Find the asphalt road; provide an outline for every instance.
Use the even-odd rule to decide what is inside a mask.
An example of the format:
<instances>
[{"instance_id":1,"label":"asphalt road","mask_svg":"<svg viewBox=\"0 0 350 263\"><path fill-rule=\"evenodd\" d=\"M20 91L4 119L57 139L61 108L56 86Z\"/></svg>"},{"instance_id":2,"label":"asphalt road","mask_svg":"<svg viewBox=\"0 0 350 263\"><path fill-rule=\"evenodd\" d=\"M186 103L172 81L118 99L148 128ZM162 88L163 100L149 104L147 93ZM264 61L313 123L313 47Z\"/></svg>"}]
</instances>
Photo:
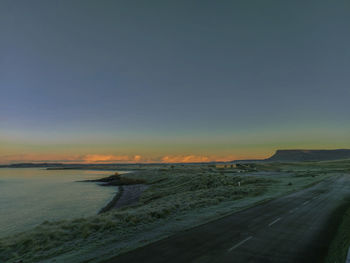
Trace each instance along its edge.
<instances>
[{"instance_id":1,"label":"asphalt road","mask_svg":"<svg viewBox=\"0 0 350 263\"><path fill-rule=\"evenodd\" d=\"M201 226L185 231L111 259L107 262L123 263L142 262L230 262L263 262L306 262L313 263L322 262L322 257L328 246L330 237L329 222L337 209L350 194L350 175L344 175L334 177L309 188L228 216Z\"/></svg>"}]
</instances>

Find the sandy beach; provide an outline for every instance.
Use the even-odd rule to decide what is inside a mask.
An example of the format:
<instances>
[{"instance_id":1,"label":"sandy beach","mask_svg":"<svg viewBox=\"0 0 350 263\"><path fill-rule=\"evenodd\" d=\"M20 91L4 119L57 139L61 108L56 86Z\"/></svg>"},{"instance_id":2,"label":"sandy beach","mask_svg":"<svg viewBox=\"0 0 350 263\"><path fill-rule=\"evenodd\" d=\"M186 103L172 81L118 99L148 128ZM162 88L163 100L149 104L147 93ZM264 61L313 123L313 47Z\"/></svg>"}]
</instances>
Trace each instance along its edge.
<instances>
[{"instance_id":1,"label":"sandy beach","mask_svg":"<svg viewBox=\"0 0 350 263\"><path fill-rule=\"evenodd\" d=\"M118 186L118 191L110 202L104 207L99 211L99 214L109 211L112 209L116 209L137 204L141 195L148 187L143 180L137 180L121 176L119 173L114 173L116 174L106 177L95 180L84 180L84 182L96 182L103 186Z\"/></svg>"},{"instance_id":2,"label":"sandy beach","mask_svg":"<svg viewBox=\"0 0 350 263\"><path fill-rule=\"evenodd\" d=\"M148 187L147 185L143 184L138 184L134 185L130 185L118 186L119 190L114 197L105 207L101 209L99 213L103 213L111 210L112 209L118 209L120 208L137 204L141 195Z\"/></svg>"}]
</instances>

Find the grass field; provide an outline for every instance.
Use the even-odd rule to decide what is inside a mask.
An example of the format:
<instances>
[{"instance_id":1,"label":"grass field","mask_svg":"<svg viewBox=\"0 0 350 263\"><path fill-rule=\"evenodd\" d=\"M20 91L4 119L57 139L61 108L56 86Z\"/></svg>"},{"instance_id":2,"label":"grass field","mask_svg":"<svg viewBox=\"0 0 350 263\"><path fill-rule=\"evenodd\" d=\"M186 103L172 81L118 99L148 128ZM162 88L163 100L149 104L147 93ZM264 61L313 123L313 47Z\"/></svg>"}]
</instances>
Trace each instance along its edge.
<instances>
[{"instance_id":1,"label":"grass field","mask_svg":"<svg viewBox=\"0 0 350 263\"><path fill-rule=\"evenodd\" d=\"M0 258L8 262L15 262L19 260L26 262L36 262L42 260L49 262L81 262L87 260L94 262L111 255L115 255L170 235L182 230L201 224L263 201L268 200L307 187L324 179L341 170L346 171L350 170L349 162L324 162L322 163L298 163L292 164L268 163L255 164L244 167L237 168L229 166L225 167L217 167L210 165L163 166L144 168L137 173L124 175L134 179L144 180L150 187L141 196L140 201L137 205L86 218L82 218L69 221L45 222L39 226L29 231L5 238L0 240Z\"/></svg>"}]
</instances>

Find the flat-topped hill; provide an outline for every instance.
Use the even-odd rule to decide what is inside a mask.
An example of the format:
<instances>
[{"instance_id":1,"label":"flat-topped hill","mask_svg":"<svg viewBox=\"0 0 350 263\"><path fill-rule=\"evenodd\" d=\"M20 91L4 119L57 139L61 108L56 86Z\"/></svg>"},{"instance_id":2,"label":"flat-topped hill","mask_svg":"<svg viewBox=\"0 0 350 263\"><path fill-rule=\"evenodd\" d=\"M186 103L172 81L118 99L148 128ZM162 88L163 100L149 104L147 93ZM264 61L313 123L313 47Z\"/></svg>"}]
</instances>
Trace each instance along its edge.
<instances>
[{"instance_id":1,"label":"flat-topped hill","mask_svg":"<svg viewBox=\"0 0 350 263\"><path fill-rule=\"evenodd\" d=\"M301 150L277 150L275 154L271 157L265 160L268 161L324 161L331 160L350 159L350 149L325 150L303 150L299 149Z\"/></svg>"}]
</instances>

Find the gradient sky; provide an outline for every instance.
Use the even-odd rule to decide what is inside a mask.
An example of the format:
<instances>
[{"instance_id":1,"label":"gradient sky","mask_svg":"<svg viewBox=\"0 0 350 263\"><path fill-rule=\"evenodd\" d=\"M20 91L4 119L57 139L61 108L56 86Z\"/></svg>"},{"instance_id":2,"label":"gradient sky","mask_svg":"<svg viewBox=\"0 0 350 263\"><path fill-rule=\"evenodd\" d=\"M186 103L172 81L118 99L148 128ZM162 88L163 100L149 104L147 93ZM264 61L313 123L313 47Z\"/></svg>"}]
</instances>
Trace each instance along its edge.
<instances>
[{"instance_id":1,"label":"gradient sky","mask_svg":"<svg viewBox=\"0 0 350 263\"><path fill-rule=\"evenodd\" d=\"M268 0L202 1L38 1L2 0L0 7L0 163L41 160L78 162L189 161L223 160L267 157L276 149L309 148L317 149L350 148L350 1L312 0L294 1Z\"/></svg>"}]
</instances>

